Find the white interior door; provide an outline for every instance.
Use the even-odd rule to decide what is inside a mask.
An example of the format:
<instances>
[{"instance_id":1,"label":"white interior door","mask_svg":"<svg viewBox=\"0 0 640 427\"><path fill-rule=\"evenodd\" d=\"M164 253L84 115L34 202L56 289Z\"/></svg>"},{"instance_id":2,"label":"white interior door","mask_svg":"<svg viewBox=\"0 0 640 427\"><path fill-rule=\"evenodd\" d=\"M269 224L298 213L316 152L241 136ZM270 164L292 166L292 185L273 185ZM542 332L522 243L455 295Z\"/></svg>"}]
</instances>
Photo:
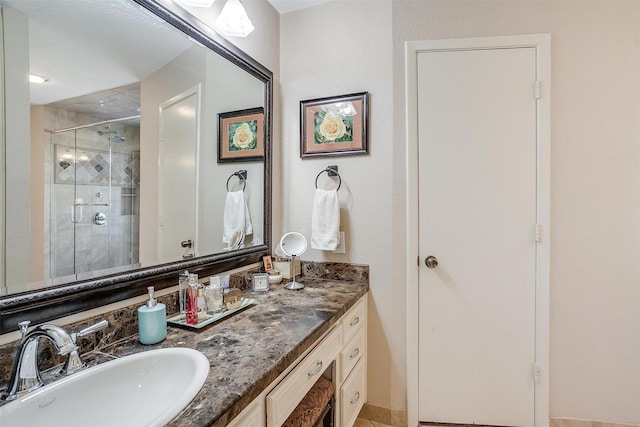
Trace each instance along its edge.
<instances>
[{"instance_id":1,"label":"white interior door","mask_svg":"<svg viewBox=\"0 0 640 427\"><path fill-rule=\"evenodd\" d=\"M534 426L534 381L536 306L536 199L537 121L535 87L536 77L536 49L524 47L504 49L478 49L420 52L417 56L419 183L419 247L421 267L419 273L419 421L510 426ZM428 269L424 263L427 256L437 257L438 267Z\"/></svg>"},{"instance_id":2,"label":"white interior door","mask_svg":"<svg viewBox=\"0 0 640 427\"><path fill-rule=\"evenodd\" d=\"M200 88L195 87L161 104L160 115L160 152L159 167L160 171L158 255L160 262L168 262L190 257L197 253L197 219L199 124ZM190 242L191 246L182 246L182 242Z\"/></svg>"}]
</instances>

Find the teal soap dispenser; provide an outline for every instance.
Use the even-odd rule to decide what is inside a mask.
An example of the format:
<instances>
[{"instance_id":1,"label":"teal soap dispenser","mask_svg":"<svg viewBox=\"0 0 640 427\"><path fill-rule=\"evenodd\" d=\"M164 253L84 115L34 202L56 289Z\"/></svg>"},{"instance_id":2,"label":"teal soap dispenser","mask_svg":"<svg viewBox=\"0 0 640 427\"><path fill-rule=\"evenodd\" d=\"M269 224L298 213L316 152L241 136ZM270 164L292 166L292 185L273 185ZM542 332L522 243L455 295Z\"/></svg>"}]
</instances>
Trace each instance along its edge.
<instances>
[{"instance_id":1,"label":"teal soap dispenser","mask_svg":"<svg viewBox=\"0 0 640 427\"><path fill-rule=\"evenodd\" d=\"M159 343L166 338L167 333L166 312L166 306L156 300L153 295L154 291L154 286L147 287L149 295L149 299L144 306L139 307L138 312L138 319L139 339L141 343L147 345Z\"/></svg>"}]
</instances>

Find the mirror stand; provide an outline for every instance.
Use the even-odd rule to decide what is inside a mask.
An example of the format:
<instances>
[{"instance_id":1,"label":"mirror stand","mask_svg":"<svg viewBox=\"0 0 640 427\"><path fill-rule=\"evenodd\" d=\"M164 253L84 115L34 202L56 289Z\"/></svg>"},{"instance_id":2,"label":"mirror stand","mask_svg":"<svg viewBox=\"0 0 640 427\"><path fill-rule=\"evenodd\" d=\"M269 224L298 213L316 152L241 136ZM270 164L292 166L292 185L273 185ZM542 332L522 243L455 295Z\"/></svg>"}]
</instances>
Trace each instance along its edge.
<instances>
[{"instance_id":1,"label":"mirror stand","mask_svg":"<svg viewBox=\"0 0 640 427\"><path fill-rule=\"evenodd\" d=\"M289 268L290 276L292 278L291 282L290 282L284 286L285 289L292 290L299 290L304 288L304 285L296 281L296 277L295 264L296 256L292 254L292 257Z\"/></svg>"}]
</instances>

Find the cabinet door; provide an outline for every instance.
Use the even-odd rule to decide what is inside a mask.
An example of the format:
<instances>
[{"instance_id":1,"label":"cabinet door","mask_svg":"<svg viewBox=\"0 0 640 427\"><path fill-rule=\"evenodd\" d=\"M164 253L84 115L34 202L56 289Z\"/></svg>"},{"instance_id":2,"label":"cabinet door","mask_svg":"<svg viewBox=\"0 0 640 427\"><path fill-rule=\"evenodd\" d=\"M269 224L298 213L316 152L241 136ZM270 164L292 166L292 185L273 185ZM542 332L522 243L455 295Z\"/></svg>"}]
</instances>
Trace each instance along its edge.
<instances>
[{"instance_id":1,"label":"cabinet door","mask_svg":"<svg viewBox=\"0 0 640 427\"><path fill-rule=\"evenodd\" d=\"M361 360L356 366L341 388L340 393L340 401L341 409L340 413L341 419L341 426L352 426L354 423L366 399L366 381L364 365Z\"/></svg>"}]
</instances>

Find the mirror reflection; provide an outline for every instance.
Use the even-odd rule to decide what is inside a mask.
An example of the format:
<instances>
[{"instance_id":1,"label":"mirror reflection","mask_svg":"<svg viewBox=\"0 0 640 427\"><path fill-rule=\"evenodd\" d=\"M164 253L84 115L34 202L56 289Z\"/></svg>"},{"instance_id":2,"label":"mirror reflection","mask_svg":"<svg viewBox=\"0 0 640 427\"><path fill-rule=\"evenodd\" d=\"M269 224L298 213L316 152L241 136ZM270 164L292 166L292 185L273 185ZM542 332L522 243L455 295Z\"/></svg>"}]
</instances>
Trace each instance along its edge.
<instances>
[{"instance_id":1,"label":"mirror reflection","mask_svg":"<svg viewBox=\"0 0 640 427\"><path fill-rule=\"evenodd\" d=\"M2 18L5 111L6 181L5 285L0 294L13 293L258 245L264 244L264 159L249 156L218 164L218 114L264 107L265 83L196 42L129 0L98 2L90 0L1 0ZM246 218L241 228L233 221L225 221L225 213L246 205ZM243 239L231 245L224 235L240 231ZM42 78L42 83L26 81L29 74ZM229 205L229 200L238 200L235 207ZM237 171L246 171L242 180ZM228 230L229 222L237 229Z\"/></svg>"}]
</instances>

